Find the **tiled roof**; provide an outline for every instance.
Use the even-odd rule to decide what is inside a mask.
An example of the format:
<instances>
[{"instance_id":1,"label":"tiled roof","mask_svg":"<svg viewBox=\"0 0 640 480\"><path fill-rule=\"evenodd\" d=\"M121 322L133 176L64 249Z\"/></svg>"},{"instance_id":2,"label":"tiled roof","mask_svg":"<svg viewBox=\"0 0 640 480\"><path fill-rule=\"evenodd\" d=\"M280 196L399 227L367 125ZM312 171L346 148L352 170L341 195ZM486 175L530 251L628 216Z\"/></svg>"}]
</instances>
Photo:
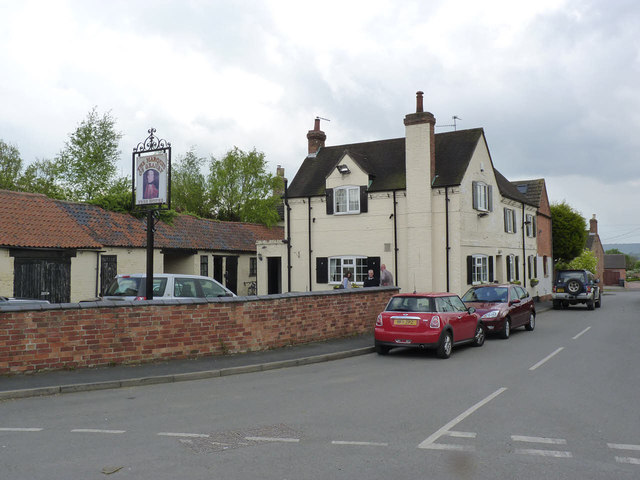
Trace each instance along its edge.
<instances>
[{"instance_id":1,"label":"tiled roof","mask_svg":"<svg viewBox=\"0 0 640 480\"><path fill-rule=\"evenodd\" d=\"M57 202L43 195L0 190L0 245L5 247L59 249L90 248L101 248L100 242L91 237Z\"/></svg>"},{"instance_id":2,"label":"tiled roof","mask_svg":"<svg viewBox=\"0 0 640 480\"><path fill-rule=\"evenodd\" d=\"M406 167L405 138L393 139L326 147L322 147L315 156L310 156L305 159L288 189L289 198L325 195L325 179L336 166L344 154L348 153L372 179L368 192L400 190L406 188ZM434 187L440 187L460 185L478 143L484 136L483 129L479 128L435 134L435 172ZM509 198L528 203L525 197L494 168L501 193Z\"/></svg>"},{"instance_id":3,"label":"tiled roof","mask_svg":"<svg viewBox=\"0 0 640 480\"><path fill-rule=\"evenodd\" d=\"M146 246L146 221L127 214L108 211L94 205L54 200L41 195L0 190L0 245L11 247L46 248L100 248L104 246L142 248ZM154 243L155 248L214 250L222 251L255 252L257 240L280 240L284 238L284 229L280 227L267 227L263 225L235 222L223 222L198 218L188 215L178 215L171 225L159 221L156 227Z\"/></svg>"},{"instance_id":4,"label":"tiled roof","mask_svg":"<svg viewBox=\"0 0 640 480\"><path fill-rule=\"evenodd\" d=\"M535 179L533 180L522 180L509 182L513 185L527 198L529 204L534 205L539 208L542 197L542 193L544 189L544 179Z\"/></svg>"},{"instance_id":5,"label":"tiled roof","mask_svg":"<svg viewBox=\"0 0 640 480\"><path fill-rule=\"evenodd\" d=\"M626 258L624 254L604 254L604 268L617 269L626 269Z\"/></svg>"}]
</instances>

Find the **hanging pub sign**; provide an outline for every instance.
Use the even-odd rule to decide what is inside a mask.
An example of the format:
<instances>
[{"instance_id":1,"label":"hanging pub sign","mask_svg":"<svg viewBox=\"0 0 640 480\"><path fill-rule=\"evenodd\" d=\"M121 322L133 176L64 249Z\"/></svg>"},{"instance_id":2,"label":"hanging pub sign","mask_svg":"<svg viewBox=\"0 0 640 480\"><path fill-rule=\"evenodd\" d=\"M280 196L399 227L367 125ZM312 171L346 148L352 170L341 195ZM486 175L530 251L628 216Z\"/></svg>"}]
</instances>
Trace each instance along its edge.
<instances>
[{"instance_id":1,"label":"hanging pub sign","mask_svg":"<svg viewBox=\"0 0 640 480\"><path fill-rule=\"evenodd\" d=\"M136 184L136 205L163 204L168 204L168 160L166 152L154 152L153 154L141 155L136 158L135 172Z\"/></svg>"}]
</instances>

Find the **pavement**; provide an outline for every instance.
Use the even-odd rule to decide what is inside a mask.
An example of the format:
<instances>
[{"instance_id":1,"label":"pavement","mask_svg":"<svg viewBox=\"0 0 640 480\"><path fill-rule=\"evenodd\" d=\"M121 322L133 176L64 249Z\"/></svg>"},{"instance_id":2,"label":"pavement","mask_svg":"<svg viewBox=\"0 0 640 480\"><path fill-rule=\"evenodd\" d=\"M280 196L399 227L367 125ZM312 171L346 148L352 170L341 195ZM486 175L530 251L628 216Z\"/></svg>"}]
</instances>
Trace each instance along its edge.
<instances>
[{"instance_id":1,"label":"pavement","mask_svg":"<svg viewBox=\"0 0 640 480\"><path fill-rule=\"evenodd\" d=\"M195 359L175 360L141 364L54 371L0 377L0 400L87 391L196 380L298 366L341 359L374 352L374 343L373 332L343 338L286 347L264 351L230 355L213 356ZM552 308L551 301L536 302L536 311L538 315ZM622 287L606 287L605 294L627 290Z\"/></svg>"}]
</instances>

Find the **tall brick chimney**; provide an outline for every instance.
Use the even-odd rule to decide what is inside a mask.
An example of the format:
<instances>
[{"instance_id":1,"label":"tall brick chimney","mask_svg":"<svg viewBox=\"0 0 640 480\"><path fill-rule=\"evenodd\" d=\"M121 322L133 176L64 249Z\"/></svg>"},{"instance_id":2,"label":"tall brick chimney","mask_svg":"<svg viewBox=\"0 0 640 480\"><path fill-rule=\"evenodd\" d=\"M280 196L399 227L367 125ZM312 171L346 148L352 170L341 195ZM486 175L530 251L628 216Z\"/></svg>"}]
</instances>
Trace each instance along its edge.
<instances>
[{"instance_id":1,"label":"tall brick chimney","mask_svg":"<svg viewBox=\"0 0 640 480\"><path fill-rule=\"evenodd\" d=\"M310 156L315 155L320 148L324 147L326 138L326 134L320 130L320 118L316 117L314 124L314 129L309 131L307 135L308 143L308 155Z\"/></svg>"},{"instance_id":2,"label":"tall brick chimney","mask_svg":"<svg viewBox=\"0 0 640 480\"><path fill-rule=\"evenodd\" d=\"M594 234L594 235L598 233L597 222L596 218L596 214L593 214L592 218L590 220L590 231L589 229L590 234Z\"/></svg>"},{"instance_id":3,"label":"tall brick chimney","mask_svg":"<svg viewBox=\"0 0 640 480\"><path fill-rule=\"evenodd\" d=\"M409 142L411 137L416 136L410 134L410 130L416 130L411 128L413 126L425 126L428 130L421 128L417 131L418 138L426 134L427 138L422 139L422 148L426 147L428 149L429 161L429 181L433 182L435 174L435 126L436 120L432 113L428 112L424 112L423 101L423 92L419 90L416 94L416 113L406 115L404 121L407 142Z\"/></svg>"}]
</instances>

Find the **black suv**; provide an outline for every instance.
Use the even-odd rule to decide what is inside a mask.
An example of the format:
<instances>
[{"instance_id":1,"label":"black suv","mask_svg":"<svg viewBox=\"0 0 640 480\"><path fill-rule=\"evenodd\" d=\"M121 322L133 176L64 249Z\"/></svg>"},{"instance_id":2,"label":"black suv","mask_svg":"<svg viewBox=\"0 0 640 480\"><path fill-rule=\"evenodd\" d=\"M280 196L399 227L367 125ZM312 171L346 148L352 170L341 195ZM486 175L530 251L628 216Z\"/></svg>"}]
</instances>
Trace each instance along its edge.
<instances>
[{"instance_id":1,"label":"black suv","mask_svg":"<svg viewBox=\"0 0 640 480\"><path fill-rule=\"evenodd\" d=\"M566 308L570 305L581 304L586 304L588 310L592 310L596 307L601 307L601 298L602 294L598 279L590 272L586 270L558 270L556 273L556 279L553 288L552 296L554 309Z\"/></svg>"}]
</instances>

